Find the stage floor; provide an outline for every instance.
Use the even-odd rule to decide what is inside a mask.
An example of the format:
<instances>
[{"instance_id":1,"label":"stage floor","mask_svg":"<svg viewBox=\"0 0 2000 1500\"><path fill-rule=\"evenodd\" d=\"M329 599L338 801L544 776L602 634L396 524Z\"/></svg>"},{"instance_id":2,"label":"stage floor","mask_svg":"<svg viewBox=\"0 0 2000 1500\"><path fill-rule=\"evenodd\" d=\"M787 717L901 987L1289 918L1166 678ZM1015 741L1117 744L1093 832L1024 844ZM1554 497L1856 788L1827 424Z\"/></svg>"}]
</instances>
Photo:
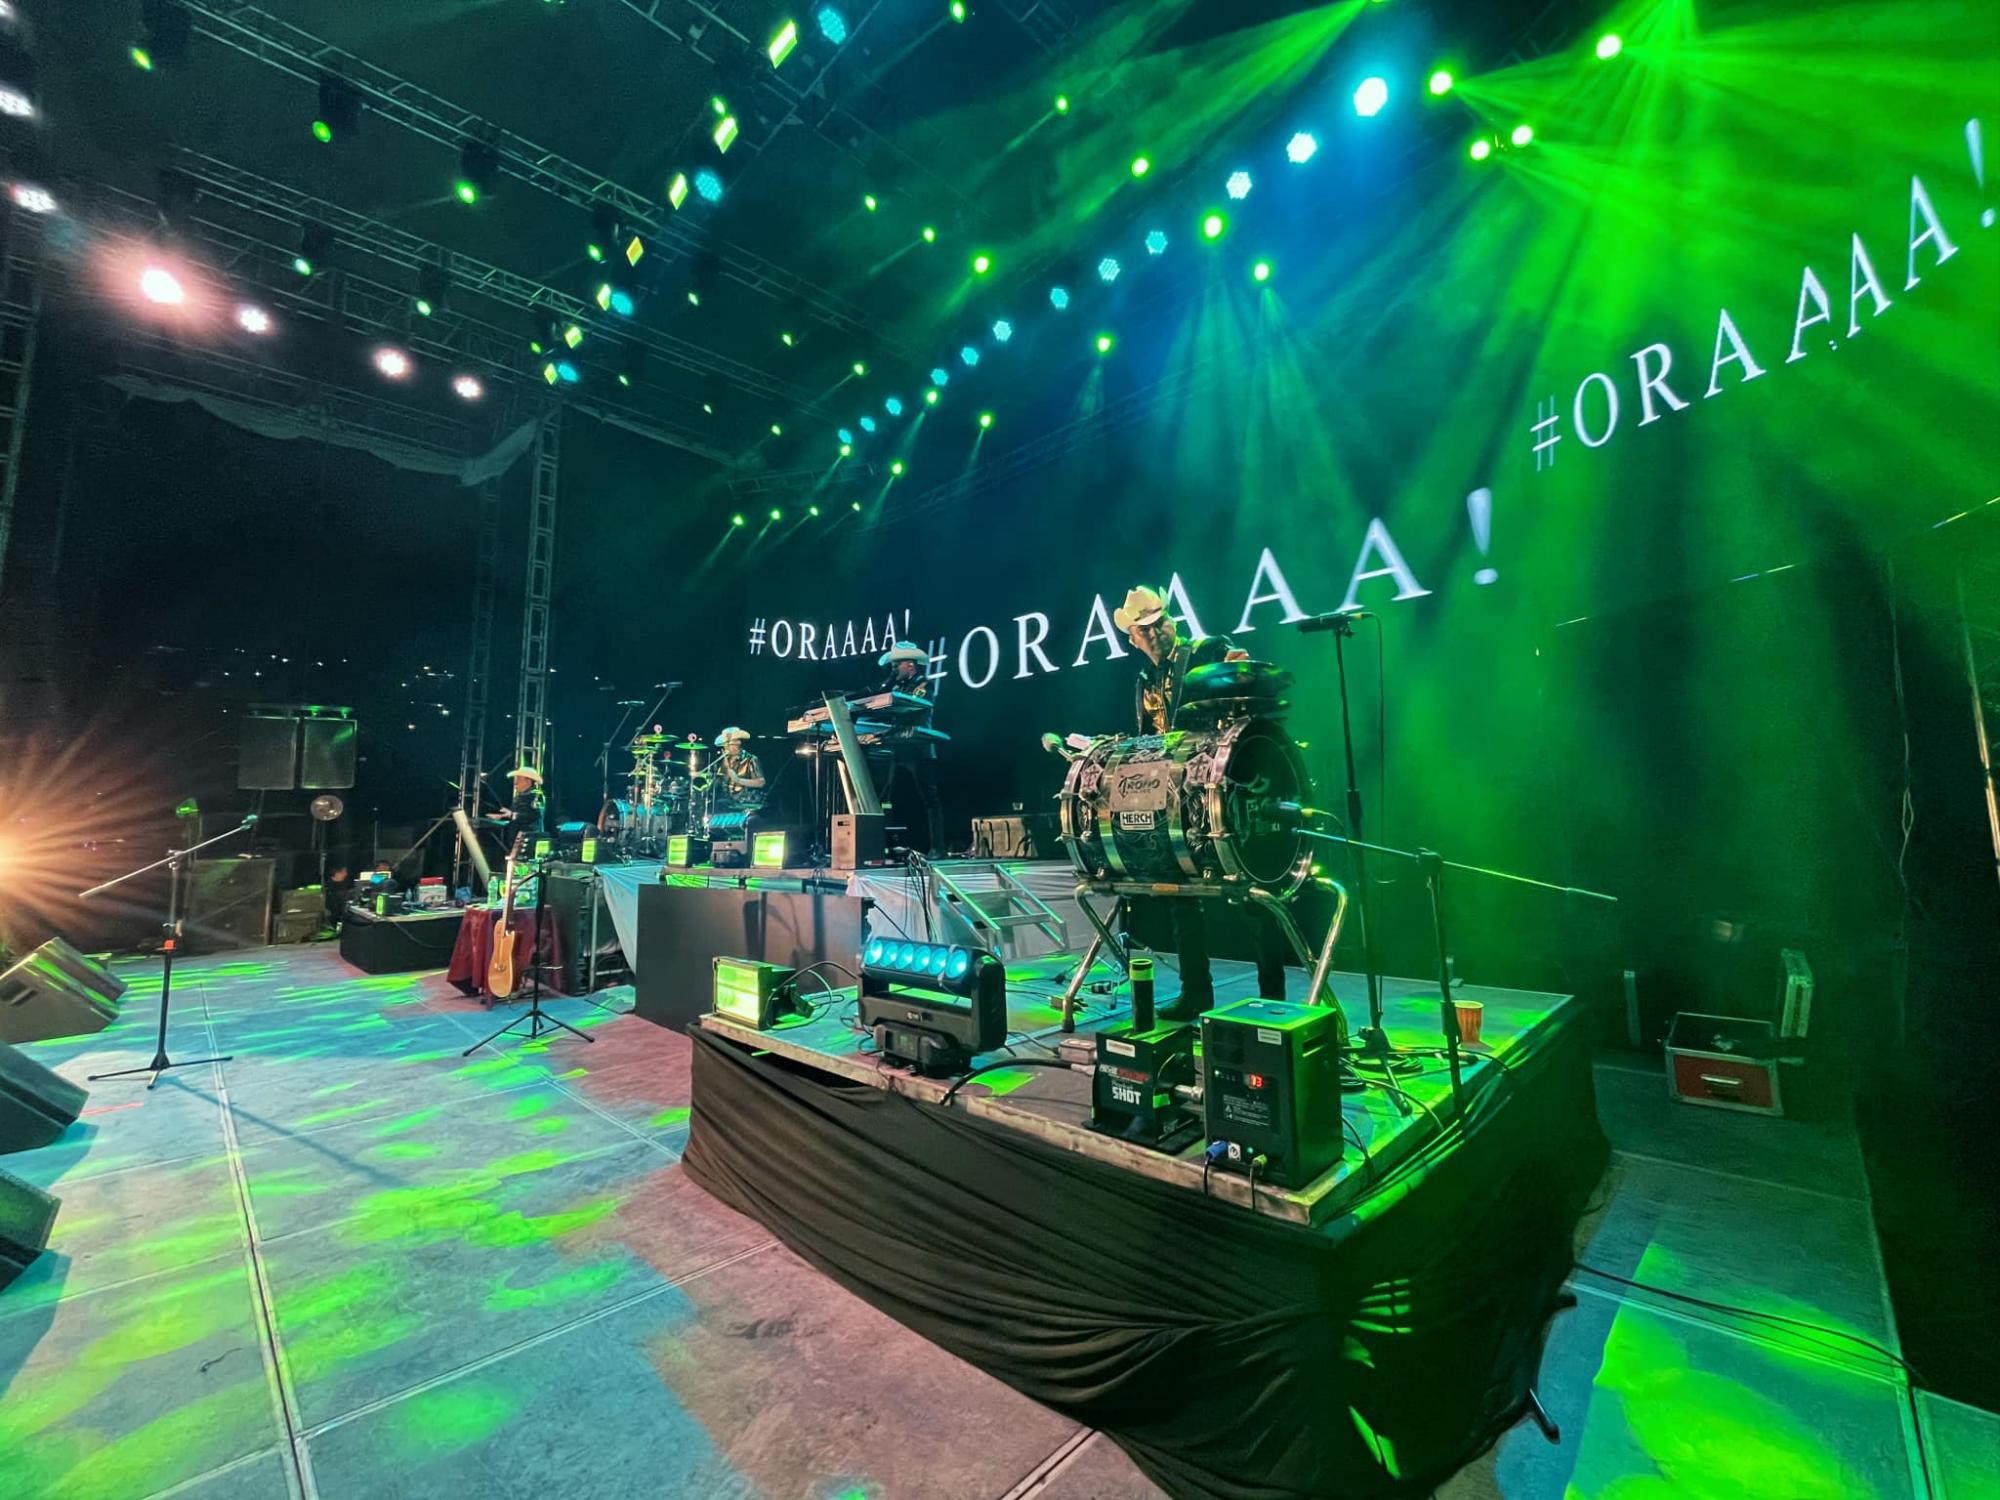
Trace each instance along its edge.
<instances>
[{"instance_id":1,"label":"stage floor","mask_svg":"<svg viewBox=\"0 0 2000 1500\"><path fill-rule=\"evenodd\" d=\"M0 1495L125 1500L172 1494L198 1500L594 1497L977 1497L1132 1500L1158 1495L1117 1449L926 1343L817 1273L686 1181L677 1163L688 1112L688 1040L618 1013L629 991L551 1005L595 1037L458 1055L503 1019L452 992L440 973L360 977L318 945L194 959L177 968L175 1053L236 1052L234 1062L170 1073L152 1096L130 1082L97 1084L83 1119L58 1143L0 1163L63 1197L50 1251L0 1295ZM1443 1496L1922 1496L1913 1424L1892 1371L1867 1351L1578 1274L1579 1308L1556 1318L1540 1389L1564 1433L1560 1447L1520 1429L1444 1489ZM1579 1233L1585 1263L1625 1277L1894 1343L1856 1144L1845 1129L1690 1109L1667 1100L1658 1070L1612 1061L1597 1068L1599 1112L1617 1150L1598 1205ZM2000 1417L1919 1397L1935 1493L1959 1499L2000 1492ZM101 1035L29 1049L68 1076L141 1063L152 1052L153 967L137 964L121 1020Z\"/></svg>"}]
</instances>

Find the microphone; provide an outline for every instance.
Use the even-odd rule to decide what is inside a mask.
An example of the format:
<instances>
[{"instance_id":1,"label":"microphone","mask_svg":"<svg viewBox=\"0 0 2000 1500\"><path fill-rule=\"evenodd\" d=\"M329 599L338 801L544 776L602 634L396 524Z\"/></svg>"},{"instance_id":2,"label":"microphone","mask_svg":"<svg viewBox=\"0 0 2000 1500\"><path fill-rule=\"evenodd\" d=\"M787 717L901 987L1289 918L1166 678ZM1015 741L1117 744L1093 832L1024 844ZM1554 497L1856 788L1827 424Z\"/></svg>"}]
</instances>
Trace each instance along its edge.
<instances>
[{"instance_id":1,"label":"microphone","mask_svg":"<svg viewBox=\"0 0 2000 1500\"><path fill-rule=\"evenodd\" d=\"M1064 745L1062 737L1052 732L1045 732L1040 738L1041 747L1048 753L1059 755L1063 753Z\"/></svg>"},{"instance_id":2,"label":"microphone","mask_svg":"<svg viewBox=\"0 0 2000 1500\"><path fill-rule=\"evenodd\" d=\"M1352 621L1375 618L1374 612L1358 608L1347 608L1341 610L1309 617L1297 623L1296 628L1302 633L1313 633L1331 630L1350 634Z\"/></svg>"},{"instance_id":3,"label":"microphone","mask_svg":"<svg viewBox=\"0 0 2000 1500\"><path fill-rule=\"evenodd\" d=\"M635 706L641 706L644 700L616 700L616 706L626 707Z\"/></svg>"}]
</instances>

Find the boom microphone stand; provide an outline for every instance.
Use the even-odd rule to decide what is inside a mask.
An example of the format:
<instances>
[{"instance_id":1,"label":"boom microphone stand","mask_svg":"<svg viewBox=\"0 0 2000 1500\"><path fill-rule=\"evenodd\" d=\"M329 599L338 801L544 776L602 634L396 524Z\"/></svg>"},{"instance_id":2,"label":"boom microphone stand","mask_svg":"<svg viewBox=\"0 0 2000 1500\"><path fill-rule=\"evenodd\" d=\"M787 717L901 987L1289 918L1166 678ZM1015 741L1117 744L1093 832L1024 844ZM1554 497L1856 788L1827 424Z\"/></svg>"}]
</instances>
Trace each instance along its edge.
<instances>
[{"instance_id":1,"label":"boom microphone stand","mask_svg":"<svg viewBox=\"0 0 2000 1500\"><path fill-rule=\"evenodd\" d=\"M190 865L190 856L256 825L256 814L248 814L240 824L208 840L168 854L162 859L79 893L79 899L88 899L166 865L169 881L167 918L163 928L162 958L163 964L155 1058L147 1065L87 1077L92 1082L150 1073L147 1090L154 1089L162 1073L172 1068L230 1061L230 1056L172 1061L167 1052L168 1012L174 959L182 937L180 910L183 872Z\"/></svg>"},{"instance_id":2,"label":"boom microphone stand","mask_svg":"<svg viewBox=\"0 0 2000 1500\"><path fill-rule=\"evenodd\" d=\"M546 926L547 861L536 861L535 935L531 948L530 963L531 993L529 1010L463 1051L465 1057L506 1035L526 1021L529 1027L525 1039L535 1040L559 1028L592 1044L596 1039L557 1017L549 1015L542 1009L543 983L543 966L542 955L545 943L551 951L555 946Z\"/></svg>"}]
</instances>

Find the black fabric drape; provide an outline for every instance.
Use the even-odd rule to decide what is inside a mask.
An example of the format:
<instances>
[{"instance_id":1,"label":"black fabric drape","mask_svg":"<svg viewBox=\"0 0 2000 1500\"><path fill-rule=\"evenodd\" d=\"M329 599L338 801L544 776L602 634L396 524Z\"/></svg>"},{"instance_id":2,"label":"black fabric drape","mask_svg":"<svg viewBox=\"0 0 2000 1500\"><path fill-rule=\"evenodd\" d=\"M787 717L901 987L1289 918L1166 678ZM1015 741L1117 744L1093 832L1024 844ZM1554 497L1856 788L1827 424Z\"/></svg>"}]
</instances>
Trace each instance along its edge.
<instances>
[{"instance_id":1,"label":"black fabric drape","mask_svg":"<svg viewBox=\"0 0 2000 1500\"><path fill-rule=\"evenodd\" d=\"M695 1028L691 1135L683 1164L707 1191L758 1220L814 1265L914 1330L1046 1405L1111 1435L1157 1483L1176 1496L1237 1500L1423 1495L1492 1443L1521 1413L1572 1258L1571 1232L1606 1160L1582 1027L1548 1028L1469 1100L1469 1131L1394 1174L1350 1216L1314 1231L1284 1224L1075 1155L987 1122L745 1049Z\"/></svg>"}]
</instances>

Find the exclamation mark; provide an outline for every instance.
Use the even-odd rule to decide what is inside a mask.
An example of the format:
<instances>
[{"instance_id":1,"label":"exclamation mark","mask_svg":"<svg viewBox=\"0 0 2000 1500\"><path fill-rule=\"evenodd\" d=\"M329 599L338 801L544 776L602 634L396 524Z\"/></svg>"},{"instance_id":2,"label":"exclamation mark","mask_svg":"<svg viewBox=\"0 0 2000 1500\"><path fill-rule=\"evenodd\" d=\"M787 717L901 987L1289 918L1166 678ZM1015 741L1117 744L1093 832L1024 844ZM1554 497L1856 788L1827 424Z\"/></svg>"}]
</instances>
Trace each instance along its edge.
<instances>
[{"instance_id":1,"label":"exclamation mark","mask_svg":"<svg viewBox=\"0 0 2000 1500\"><path fill-rule=\"evenodd\" d=\"M1482 487L1470 493L1467 499L1467 507L1474 540L1482 557L1488 554L1491 538L1492 510L1492 491L1488 488ZM1481 567L1474 575L1474 583L1481 585L1489 585L1497 581L1498 571L1490 567Z\"/></svg>"},{"instance_id":2,"label":"exclamation mark","mask_svg":"<svg viewBox=\"0 0 2000 1500\"><path fill-rule=\"evenodd\" d=\"M1983 192L1985 185L1982 126L1979 119L1973 118L1966 121L1965 130L1968 151L1976 182ZM1996 224L1996 209L1989 207L1982 212L1981 222L1984 227L1991 228Z\"/></svg>"}]
</instances>

